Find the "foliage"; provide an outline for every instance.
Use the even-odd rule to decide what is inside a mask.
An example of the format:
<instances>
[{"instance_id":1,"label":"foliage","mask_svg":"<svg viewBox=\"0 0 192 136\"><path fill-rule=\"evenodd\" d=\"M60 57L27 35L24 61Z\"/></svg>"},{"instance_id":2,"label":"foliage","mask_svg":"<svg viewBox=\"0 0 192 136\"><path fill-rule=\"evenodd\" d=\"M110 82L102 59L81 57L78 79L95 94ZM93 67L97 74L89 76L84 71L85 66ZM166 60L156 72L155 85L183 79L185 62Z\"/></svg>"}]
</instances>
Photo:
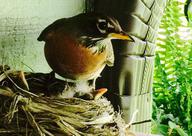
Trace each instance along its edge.
<instances>
[{"instance_id":1,"label":"foliage","mask_svg":"<svg viewBox=\"0 0 192 136\"><path fill-rule=\"evenodd\" d=\"M167 7L165 11L159 31L159 36L157 44L157 49L155 65L155 71L153 88L154 96L154 102L153 106L154 108L153 117L154 121L153 126L153 132L160 133L164 135L168 135L175 136L175 135L188 136L186 135L192 136L192 82L192 38L191 32L192 28L189 28L183 13L184 2L176 0L171 0L167 2Z\"/></svg>"}]
</instances>

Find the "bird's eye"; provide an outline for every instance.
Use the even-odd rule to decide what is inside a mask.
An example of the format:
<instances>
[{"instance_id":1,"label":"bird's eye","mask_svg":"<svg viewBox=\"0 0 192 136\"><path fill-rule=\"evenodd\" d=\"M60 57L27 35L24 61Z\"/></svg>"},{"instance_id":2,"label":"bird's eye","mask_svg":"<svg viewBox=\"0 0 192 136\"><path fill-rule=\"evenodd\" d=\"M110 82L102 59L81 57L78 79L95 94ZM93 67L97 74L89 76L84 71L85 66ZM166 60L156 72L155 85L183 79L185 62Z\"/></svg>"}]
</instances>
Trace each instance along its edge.
<instances>
[{"instance_id":1,"label":"bird's eye","mask_svg":"<svg viewBox=\"0 0 192 136\"><path fill-rule=\"evenodd\" d=\"M97 27L100 32L104 34L104 32L105 34L108 26L108 25L106 21L107 20L100 19L97 24Z\"/></svg>"},{"instance_id":2,"label":"bird's eye","mask_svg":"<svg viewBox=\"0 0 192 136\"><path fill-rule=\"evenodd\" d=\"M98 27L102 30L106 30L107 26L107 23L105 22L99 22Z\"/></svg>"}]
</instances>

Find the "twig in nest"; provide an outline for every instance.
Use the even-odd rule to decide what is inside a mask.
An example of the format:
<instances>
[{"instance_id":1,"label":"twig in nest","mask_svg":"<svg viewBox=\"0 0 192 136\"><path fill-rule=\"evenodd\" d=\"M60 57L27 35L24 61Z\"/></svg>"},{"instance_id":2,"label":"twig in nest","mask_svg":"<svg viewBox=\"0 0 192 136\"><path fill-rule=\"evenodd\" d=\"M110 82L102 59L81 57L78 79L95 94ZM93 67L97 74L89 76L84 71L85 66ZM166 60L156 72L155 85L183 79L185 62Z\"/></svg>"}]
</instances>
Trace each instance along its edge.
<instances>
[{"instance_id":1,"label":"twig in nest","mask_svg":"<svg viewBox=\"0 0 192 136\"><path fill-rule=\"evenodd\" d=\"M9 76L6 72L6 70L4 73L8 79L12 82L15 87L24 93L30 95L28 96L38 97L39 97L39 96L35 94L23 89L16 84Z\"/></svg>"},{"instance_id":2,"label":"twig in nest","mask_svg":"<svg viewBox=\"0 0 192 136\"><path fill-rule=\"evenodd\" d=\"M39 126L35 120L35 119L31 113L26 109L25 108L23 105L22 108L26 116L28 121L30 124L34 129L40 136L45 136L45 134L44 134Z\"/></svg>"}]
</instances>

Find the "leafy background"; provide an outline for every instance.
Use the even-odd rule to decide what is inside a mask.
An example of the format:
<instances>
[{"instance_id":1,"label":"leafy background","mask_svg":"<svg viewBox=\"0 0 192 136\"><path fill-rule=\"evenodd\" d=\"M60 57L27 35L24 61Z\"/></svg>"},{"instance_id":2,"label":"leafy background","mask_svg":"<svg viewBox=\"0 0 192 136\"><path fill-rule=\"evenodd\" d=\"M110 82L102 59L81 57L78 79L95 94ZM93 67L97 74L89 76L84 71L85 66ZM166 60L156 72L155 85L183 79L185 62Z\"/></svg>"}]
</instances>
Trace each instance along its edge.
<instances>
[{"instance_id":1,"label":"leafy background","mask_svg":"<svg viewBox=\"0 0 192 136\"><path fill-rule=\"evenodd\" d=\"M184 15L184 0L169 0L160 26L159 32L159 36L157 42L155 66L154 82L153 87L154 99L153 108L153 125L152 129L153 133L159 133L164 135L179 136L177 135L186 136L192 136L192 90L191 92L192 86L192 27L190 27Z\"/></svg>"}]
</instances>

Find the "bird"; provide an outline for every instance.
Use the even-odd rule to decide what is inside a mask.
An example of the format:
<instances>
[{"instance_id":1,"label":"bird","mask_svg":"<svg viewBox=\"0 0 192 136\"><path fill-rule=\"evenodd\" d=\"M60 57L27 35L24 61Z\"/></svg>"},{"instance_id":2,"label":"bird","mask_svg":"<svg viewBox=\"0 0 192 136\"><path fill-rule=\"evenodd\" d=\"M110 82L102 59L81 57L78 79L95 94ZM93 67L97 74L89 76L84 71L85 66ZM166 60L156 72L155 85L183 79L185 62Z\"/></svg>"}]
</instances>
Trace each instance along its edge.
<instances>
[{"instance_id":1,"label":"bird","mask_svg":"<svg viewBox=\"0 0 192 136\"><path fill-rule=\"evenodd\" d=\"M115 18L99 13L89 12L91 13L81 13L77 15L67 18L62 18L57 20L51 24L46 27L40 34L37 40L45 42L44 51L45 57L49 65L57 75L68 81L76 84L76 86L81 86L78 88L84 88L81 81L90 83L95 90L95 82L106 65L110 66L114 66L114 55L113 48L111 42L112 39L117 39L131 41L131 42L135 40L132 37L123 31L119 23ZM73 92L72 96L75 94Z\"/></svg>"}]
</instances>

